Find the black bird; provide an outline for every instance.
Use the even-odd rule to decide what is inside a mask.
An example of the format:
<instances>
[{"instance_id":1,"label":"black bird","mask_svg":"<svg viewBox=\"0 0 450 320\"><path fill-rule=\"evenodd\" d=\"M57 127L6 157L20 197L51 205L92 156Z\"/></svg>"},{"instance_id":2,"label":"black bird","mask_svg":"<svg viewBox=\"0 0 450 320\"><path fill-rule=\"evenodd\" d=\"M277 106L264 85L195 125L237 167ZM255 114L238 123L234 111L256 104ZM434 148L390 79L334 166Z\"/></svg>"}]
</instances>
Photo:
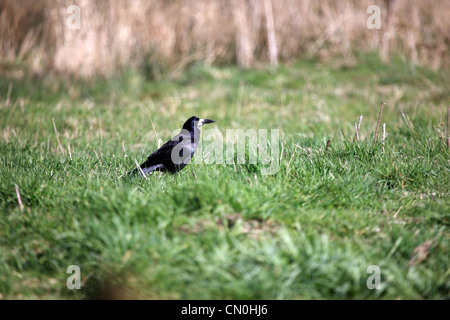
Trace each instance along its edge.
<instances>
[{"instance_id":1,"label":"black bird","mask_svg":"<svg viewBox=\"0 0 450 320\"><path fill-rule=\"evenodd\" d=\"M198 145L200 133L199 127L205 124L216 122L209 119L200 119L194 116L185 121L180 133L167 142L161 147L150 155L145 162L140 165L140 168L137 168L130 172L131 175L139 173L142 177L143 173L146 177L151 172L156 171L176 173L185 167L191 160Z\"/></svg>"}]
</instances>

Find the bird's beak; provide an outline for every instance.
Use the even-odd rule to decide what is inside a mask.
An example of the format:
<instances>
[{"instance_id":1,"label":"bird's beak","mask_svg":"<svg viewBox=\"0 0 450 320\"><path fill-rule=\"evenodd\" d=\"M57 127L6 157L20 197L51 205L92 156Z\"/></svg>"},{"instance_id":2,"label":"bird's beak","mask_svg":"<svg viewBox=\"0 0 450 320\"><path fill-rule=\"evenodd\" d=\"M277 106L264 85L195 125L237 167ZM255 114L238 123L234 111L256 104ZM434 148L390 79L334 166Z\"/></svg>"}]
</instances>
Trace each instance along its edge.
<instances>
[{"instance_id":1,"label":"bird's beak","mask_svg":"<svg viewBox=\"0 0 450 320\"><path fill-rule=\"evenodd\" d=\"M216 122L214 120L206 119L200 119L198 123L198 127L200 127L204 125L205 124L212 123Z\"/></svg>"}]
</instances>

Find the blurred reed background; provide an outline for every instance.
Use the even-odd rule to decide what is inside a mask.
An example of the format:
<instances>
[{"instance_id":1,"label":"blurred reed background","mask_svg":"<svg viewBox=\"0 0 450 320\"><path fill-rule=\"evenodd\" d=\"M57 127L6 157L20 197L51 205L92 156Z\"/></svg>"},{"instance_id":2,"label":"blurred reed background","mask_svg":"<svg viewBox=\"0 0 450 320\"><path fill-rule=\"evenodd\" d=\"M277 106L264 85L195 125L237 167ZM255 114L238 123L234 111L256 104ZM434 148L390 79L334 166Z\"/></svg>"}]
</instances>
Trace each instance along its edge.
<instances>
[{"instance_id":1,"label":"blurred reed background","mask_svg":"<svg viewBox=\"0 0 450 320\"><path fill-rule=\"evenodd\" d=\"M177 73L192 62L201 61L207 64L236 64L244 68L292 61L302 56L325 58L340 55L351 63L354 59L353 52L378 50L385 62L393 55L400 54L417 63L437 68L448 66L450 62L449 52L450 38L450 1L420 0L344 0L340 1L286 0L171 0L118 0L114 1L68 0L0 0L0 71L10 77L20 77L26 74L41 74L49 72L84 77L96 75L111 75L123 68L134 67L143 67L156 79L168 72ZM369 30L366 26L368 6L374 4L381 7L381 30ZM67 8L74 4L81 8L81 28L77 30L67 29L66 22L69 17Z\"/></svg>"}]
</instances>

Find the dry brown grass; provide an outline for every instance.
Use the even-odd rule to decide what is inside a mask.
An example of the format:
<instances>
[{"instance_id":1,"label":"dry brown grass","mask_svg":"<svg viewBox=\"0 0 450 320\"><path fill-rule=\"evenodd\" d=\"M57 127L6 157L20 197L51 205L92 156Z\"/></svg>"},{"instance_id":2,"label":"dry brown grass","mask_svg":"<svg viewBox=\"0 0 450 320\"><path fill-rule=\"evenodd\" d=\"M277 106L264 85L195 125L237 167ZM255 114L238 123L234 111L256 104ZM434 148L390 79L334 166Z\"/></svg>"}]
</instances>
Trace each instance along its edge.
<instances>
[{"instance_id":1,"label":"dry brown grass","mask_svg":"<svg viewBox=\"0 0 450 320\"><path fill-rule=\"evenodd\" d=\"M288 61L296 59L299 55L318 56L322 58L339 54L352 62L354 50L379 50L381 56L386 60L394 53L404 54L415 62L429 65L434 68L449 66L450 24L450 1L416 0L349 0L341 1L283 0L271 1L274 25L274 32L267 32L267 1L253 0L240 1L174 0L93 1L87 0L1 0L0 5L0 65L3 72L7 71L11 76L22 76L23 68L17 68L17 62L23 62L33 73L41 73L49 70L82 76L101 74L108 75L125 66L146 66L155 78L166 70L177 72L193 61L203 61L208 64L235 63L242 67L249 67L270 62L269 52L278 54L277 60ZM66 26L67 6L77 4L81 9L81 30L69 30ZM381 30L366 29L367 7L373 4L379 5L381 9ZM272 40L272 45L268 45L268 35ZM272 46L274 35L276 47Z\"/></svg>"}]
</instances>

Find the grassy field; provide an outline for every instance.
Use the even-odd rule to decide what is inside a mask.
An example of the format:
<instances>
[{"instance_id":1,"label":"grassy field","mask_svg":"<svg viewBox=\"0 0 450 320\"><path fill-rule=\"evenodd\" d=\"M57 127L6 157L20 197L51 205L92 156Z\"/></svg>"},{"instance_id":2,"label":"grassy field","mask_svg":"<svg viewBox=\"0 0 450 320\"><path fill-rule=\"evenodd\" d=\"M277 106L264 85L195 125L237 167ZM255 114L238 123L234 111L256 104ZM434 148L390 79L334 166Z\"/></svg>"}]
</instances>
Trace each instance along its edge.
<instances>
[{"instance_id":1,"label":"grassy field","mask_svg":"<svg viewBox=\"0 0 450 320\"><path fill-rule=\"evenodd\" d=\"M154 299L450 299L450 153L438 130L445 136L450 82L450 71L434 72L395 58L390 65L383 65L374 54L358 56L358 64L348 65L338 60L323 62L307 60L269 70L243 70L233 67L210 67L197 64L170 80L154 82L143 72L128 70L113 79L96 79L90 82L57 78L51 75L23 80L1 77L0 82L0 211L0 298L19 299L143 298ZM280 166L275 175L261 175L262 164L191 164L178 174L154 176L145 179L122 176L161 144L192 115L217 120L210 127L225 133L226 129L281 129ZM387 135L383 154L380 140L373 142L381 101L386 102L380 122L386 124ZM81 271L81 290L69 290L66 285L69 265L78 265ZM370 265L379 266L381 274L381 289L367 288ZM358 141L354 141L354 124L363 115ZM327 140L331 140L330 149L325 153Z\"/></svg>"}]
</instances>

